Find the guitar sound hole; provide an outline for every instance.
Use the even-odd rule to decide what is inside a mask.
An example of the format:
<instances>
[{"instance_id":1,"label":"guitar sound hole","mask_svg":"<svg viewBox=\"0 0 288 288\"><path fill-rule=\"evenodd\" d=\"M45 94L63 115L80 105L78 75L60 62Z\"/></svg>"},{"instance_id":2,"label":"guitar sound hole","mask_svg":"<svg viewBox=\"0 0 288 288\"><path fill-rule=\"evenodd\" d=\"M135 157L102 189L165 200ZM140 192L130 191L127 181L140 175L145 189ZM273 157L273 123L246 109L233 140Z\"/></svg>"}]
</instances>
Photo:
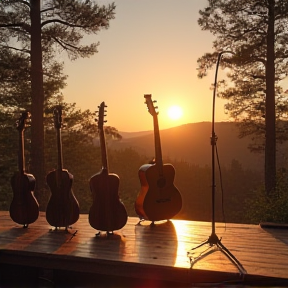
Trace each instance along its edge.
<instances>
[{"instance_id":1,"label":"guitar sound hole","mask_svg":"<svg viewBox=\"0 0 288 288\"><path fill-rule=\"evenodd\" d=\"M166 184L166 182L165 178L159 178L157 182L158 189L159 188L164 188Z\"/></svg>"},{"instance_id":2,"label":"guitar sound hole","mask_svg":"<svg viewBox=\"0 0 288 288\"><path fill-rule=\"evenodd\" d=\"M171 199L169 198L159 198L161 199L157 199L156 202L159 203L165 203L171 201Z\"/></svg>"}]
</instances>

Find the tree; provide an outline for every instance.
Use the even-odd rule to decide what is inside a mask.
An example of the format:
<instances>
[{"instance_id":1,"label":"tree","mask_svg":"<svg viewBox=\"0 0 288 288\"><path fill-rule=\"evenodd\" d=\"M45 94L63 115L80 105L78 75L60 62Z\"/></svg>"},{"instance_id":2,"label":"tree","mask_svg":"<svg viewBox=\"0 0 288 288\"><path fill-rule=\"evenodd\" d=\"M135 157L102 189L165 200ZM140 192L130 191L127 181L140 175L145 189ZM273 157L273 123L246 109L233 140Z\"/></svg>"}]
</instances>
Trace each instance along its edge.
<instances>
[{"instance_id":1,"label":"tree","mask_svg":"<svg viewBox=\"0 0 288 288\"><path fill-rule=\"evenodd\" d=\"M94 3L90 0L82 1L78 0L51 0L43 1L43 6L40 5L40 0L2 0L0 3L0 47L8 49L17 54L27 54L30 62L31 106L32 121L31 130L31 171L37 180L36 192L43 189L45 173L44 152L44 109L45 95L43 77L43 59L48 60L59 51L66 51L73 61L79 57L88 57L97 52L97 47L100 43L93 43L90 45L81 45L81 39L87 34L96 34L101 29L108 28L110 20L114 18L114 13L115 7L114 3L104 6L100 6Z\"/></svg>"},{"instance_id":2,"label":"tree","mask_svg":"<svg viewBox=\"0 0 288 288\"><path fill-rule=\"evenodd\" d=\"M18 134L15 123L23 111L31 111L30 66L28 56L20 52L14 53L7 48L3 48L0 52L0 103L1 111L0 127L1 149L1 163L2 177L5 181L1 187L1 194L7 195L5 202L9 201L11 194L10 177L17 169ZM49 106L58 104L62 99L60 91L65 85L66 75L63 75L63 65L56 62L51 57L43 66L44 89L45 103L45 122L48 122L49 116L47 112ZM26 170L29 171L30 162L31 127L27 127L25 134ZM39 194L37 199L41 198Z\"/></svg>"},{"instance_id":3,"label":"tree","mask_svg":"<svg viewBox=\"0 0 288 288\"><path fill-rule=\"evenodd\" d=\"M258 147L265 149L265 190L268 195L273 193L276 183L276 126L278 140L287 140L287 128L282 120L286 120L288 111L287 96L281 86L281 81L287 77L288 35L288 2L284 0L267 0L263 1L253 0L246 1L226 0L210 0L208 6L199 12L200 16L198 22L202 29L212 32L217 38L213 43L214 53L208 53L198 59L199 69L198 77L203 77L216 61L218 53L228 50L234 53L232 57L225 57L221 62L222 68L229 68L228 78L233 85L227 85L227 81L223 80L218 83L220 92L219 96L229 101L225 107L230 116L240 122L240 136L253 135L258 140L260 136L264 141Z\"/></svg>"}]
</instances>

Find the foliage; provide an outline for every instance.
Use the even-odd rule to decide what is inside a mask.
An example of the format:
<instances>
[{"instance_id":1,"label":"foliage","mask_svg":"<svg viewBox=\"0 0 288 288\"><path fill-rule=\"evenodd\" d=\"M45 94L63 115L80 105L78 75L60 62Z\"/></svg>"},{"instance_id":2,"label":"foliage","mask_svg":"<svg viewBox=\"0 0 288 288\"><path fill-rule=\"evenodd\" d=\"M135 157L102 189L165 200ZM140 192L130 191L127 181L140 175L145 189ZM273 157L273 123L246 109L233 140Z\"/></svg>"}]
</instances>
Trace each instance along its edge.
<instances>
[{"instance_id":1,"label":"foliage","mask_svg":"<svg viewBox=\"0 0 288 288\"><path fill-rule=\"evenodd\" d=\"M287 223L288 223L288 174L286 170L281 169L278 173L277 178L277 185L272 197L267 197L267 196L263 187L259 187L253 191L253 197L246 200L246 222L258 224L261 222Z\"/></svg>"},{"instance_id":2,"label":"foliage","mask_svg":"<svg viewBox=\"0 0 288 288\"><path fill-rule=\"evenodd\" d=\"M43 184L45 162L44 153L44 126L45 119L44 114L45 106L54 101L52 97L60 98L62 96L56 93L65 86L64 82L67 77L62 75L63 64L53 62L57 54L66 51L72 60L82 57L89 57L97 52L98 43L86 44L80 43L86 34L97 34L100 30L109 28L109 21L114 18L115 3L100 6L93 1L57 0L42 1L38 0L5 0L0 2L0 46L9 57L8 65L9 69L18 62L25 73L21 73L22 86L17 84L16 91L12 84L8 82L8 88L2 86L4 93L0 95L7 95L6 90L10 92L10 98L4 98L7 108L16 110L24 107L32 113L31 136L31 171L39 179L36 185L37 193L44 189ZM0 72L5 76L6 70L0 68ZM16 69L12 72L19 77L20 71L15 73ZM45 77L49 78L49 82Z\"/></svg>"},{"instance_id":3,"label":"foliage","mask_svg":"<svg viewBox=\"0 0 288 288\"><path fill-rule=\"evenodd\" d=\"M3 176L6 180L1 187L6 194L5 198L11 201L11 193L10 181L11 173L17 170L18 136L15 127L15 123L23 111L31 111L31 95L29 70L30 68L29 57L21 52L12 53L9 49L3 48L0 53L0 78L1 120L0 128L1 136L1 151L3 155L1 159L1 165L3 168ZM62 74L63 65L56 62L51 59L44 66L45 107L46 111L44 119L46 126L47 118L47 109L52 105L56 105L62 98L60 91L65 85L66 76ZM25 132L25 146L26 172L31 172L31 120ZM37 177L38 181L45 178L42 174L41 178ZM51 97L53 94L55 97Z\"/></svg>"},{"instance_id":4,"label":"foliage","mask_svg":"<svg viewBox=\"0 0 288 288\"><path fill-rule=\"evenodd\" d=\"M231 162L231 167L226 167L222 170L224 191L222 196L221 189L220 176L216 173L216 200L215 211L217 221L235 222L242 223L247 222L245 216L245 201L252 197L252 190L259 186L262 182L262 178L258 172L248 170L244 170L238 162L235 160ZM163 159L165 163L171 163L175 168L176 173L174 183L182 195L183 201L183 206L181 212L175 217L178 219L207 221L211 221L211 167L201 167L182 161L167 159ZM90 177L101 170L101 162L99 158L101 152L97 142L92 145L85 145L85 149L79 147L75 147L72 143L68 144L65 139L65 146L63 145L64 162L66 167L74 176L73 190L80 204L81 213L88 213L92 203L92 199L89 184ZM150 159L130 148L115 150L109 148L109 142L114 140L108 140L108 155L109 171L118 175L120 179L119 188L119 196L126 208L129 216L137 217L134 208L134 204L141 187L140 181L138 175L139 168L144 164L149 163ZM54 154L54 164L56 160Z\"/></svg>"},{"instance_id":5,"label":"foliage","mask_svg":"<svg viewBox=\"0 0 288 288\"><path fill-rule=\"evenodd\" d=\"M261 184L263 180L259 172L248 170L244 170L237 160L232 160L230 167L222 167L220 172L217 168L215 172L215 215L216 221L223 222L234 222L243 223L248 220L244 218L244 213L245 201L251 197L251 190L255 189ZM175 183L182 195L183 201L183 207L181 213L177 217L184 219L203 221L211 221L212 173L211 166L200 167L197 165L190 164L184 161L178 161L174 160L172 162L176 170Z\"/></svg>"},{"instance_id":6,"label":"foliage","mask_svg":"<svg viewBox=\"0 0 288 288\"><path fill-rule=\"evenodd\" d=\"M14 114L14 117L18 117L19 113L26 110L31 111L31 95L29 69L30 69L29 58L25 54L18 52L13 54L8 48L3 48L0 53L0 97L2 110L6 113ZM67 78L67 75L63 75L63 63L59 63L50 58L43 67L44 81L44 87L45 107L54 105L64 98L60 91L66 86L65 82Z\"/></svg>"},{"instance_id":7,"label":"foliage","mask_svg":"<svg viewBox=\"0 0 288 288\"><path fill-rule=\"evenodd\" d=\"M11 132L14 125L13 119L9 119L10 125L5 124L7 116L0 112L0 149L1 153L0 162L0 175L1 173L0 182L0 210L7 210L11 202L12 198L12 192L10 182L11 177L16 170L15 167L17 167L17 158L13 155L17 155L18 147L18 134L14 128L12 134Z\"/></svg>"},{"instance_id":8,"label":"foliage","mask_svg":"<svg viewBox=\"0 0 288 288\"><path fill-rule=\"evenodd\" d=\"M265 150L265 187L267 194L272 193L276 183L276 134L279 140L283 141L288 139L287 126L282 125L288 114L287 94L283 88L283 81L288 75L287 65L288 37L288 2L284 0L269 0L265 1L251 0L247 1L225 0L210 0L208 6L200 12L199 24L203 30L207 30L214 34L216 38L213 43L214 53L207 53L198 59L199 71L198 77L203 77L214 64L217 56L221 52L228 51L234 53L230 58L224 57L221 66L229 69L227 76L228 82L224 79L218 83L219 96L228 101L225 107L230 116L240 122L240 136L252 135L257 140L255 145L251 145L251 150Z\"/></svg>"},{"instance_id":9,"label":"foliage","mask_svg":"<svg viewBox=\"0 0 288 288\"><path fill-rule=\"evenodd\" d=\"M5 111L8 113L18 112L22 109L27 110L31 102L29 85L30 87L29 78L29 61L28 57L20 53L12 53L9 49L2 48L0 51L0 93L1 107L3 112Z\"/></svg>"},{"instance_id":10,"label":"foliage","mask_svg":"<svg viewBox=\"0 0 288 288\"><path fill-rule=\"evenodd\" d=\"M41 9L39 12L41 16L42 43L43 59L43 65L48 60L50 56L66 51L71 59L75 60L79 57L89 57L96 53L99 43L81 45L81 40L88 34L96 34L102 29L108 29L110 20L114 19L114 13L115 7L114 3L104 6L100 6L93 1L89 0L85 1L65 0L51 0L47 1L41 1ZM31 42L30 35L33 28L31 25L31 10L36 3L41 0L32 1L24 0L6 0L0 2L1 19L0 17L1 36L2 48L10 48L15 51L21 51L29 54ZM15 39L18 45L15 45Z\"/></svg>"},{"instance_id":11,"label":"foliage","mask_svg":"<svg viewBox=\"0 0 288 288\"><path fill-rule=\"evenodd\" d=\"M148 158L139 154L131 148L125 148L127 149L115 150L108 150L108 153L110 170L112 173L116 173L120 178L119 193L121 199L125 205L128 215L136 217L137 216L134 209L134 204L141 187L138 175L138 171L141 165L149 162Z\"/></svg>"},{"instance_id":12,"label":"foliage","mask_svg":"<svg viewBox=\"0 0 288 288\"><path fill-rule=\"evenodd\" d=\"M89 185L89 178L102 169L101 154L98 138L97 124L94 120L95 115L89 111L80 112L74 105L62 104L65 108L64 113L62 133L63 163L63 168L67 169L74 177L72 189L80 205L80 213L88 213L92 203L92 197ZM183 208L176 218L190 220L211 221L211 168L207 166L203 167L181 160L163 159L163 163L171 163L175 168L176 173L174 183L182 195L183 201ZM219 172L216 172L216 217L217 221L237 222L242 223L248 220L244 218L245 213L244 206L246 200L252 197L251 191L261 184L262 179L258 172L243 169L237 161L233 160L230 167L222 167L222 173L224 190L222 196L220 177ZM119 196L126 208L129 216L137 217L134 208L134 203L141 188L138 172L140 166L150 162L150 158L140 154L132 148L128 148L117 150L110 148L111 141L119 141L107 135L107 146L109 171L118 175L120 179L119 190ZM15 158L17 147L17 139L16 128L14 133L9 132L14 138L10 151L6 146L7 155L13 152L13 157L9 158L12 164L7 161L0 162L2 167L1 190L0 194L1 200L1 209L8 210L12 199L12 190L10 184L10 179L17 166ZM45 153L46 163L46 174L50 171L57 168L57 152L56 133L53 125L51 108L45 135L47 149ZM85 134L83 129L75 129L79 124L74 125L74 114L80 117L80 113L91 120L87 134ZM42 210L44 211L51 193L47 184L38 199ZM29 140L29 126L25 133L25 139ZM223 218L222 208L225 213L225 218ZM26 140L26 148L30 148Z\"/></svg>"},{"instance_id":13,"label":"foliage","mask_svg":"<svg viewBox=\"0 0 288 288\"><path fill-rule=\"evenodd\" d=\"M208 30L218 37L213 43L215 53L207 53L198 59L199 71L198 76L201 77L207 75L207 70L211 68L215 63L216 58L219 52L227 50L235 53L230 59L224 58L221 63L223 68L230 68L227 77L234 85L228 85L226 80L222 80L219 84L219 96L229 101L225 108L232 118L243 121L240 126L241 130L240 137L251 134L255 134L255 137L263 136L265 132L265 125L264 121L265 115L266 79L267 55L267 48L268 12L269 8L268 1L260 2L255 0L243 1L216 1L209 1L209 6L200 12L201 18L197 21L203 30ZM274 12L275 11L275 83L277 119L287 119L287 94L283 89L283 80L288 76L287 65L288 31L287 27L288 21L288 6L287 1L279 0L275 2ZM287 127L279 127L278 134L278 138L282 140L287 139Z\"/></svg>"}]
</instances>

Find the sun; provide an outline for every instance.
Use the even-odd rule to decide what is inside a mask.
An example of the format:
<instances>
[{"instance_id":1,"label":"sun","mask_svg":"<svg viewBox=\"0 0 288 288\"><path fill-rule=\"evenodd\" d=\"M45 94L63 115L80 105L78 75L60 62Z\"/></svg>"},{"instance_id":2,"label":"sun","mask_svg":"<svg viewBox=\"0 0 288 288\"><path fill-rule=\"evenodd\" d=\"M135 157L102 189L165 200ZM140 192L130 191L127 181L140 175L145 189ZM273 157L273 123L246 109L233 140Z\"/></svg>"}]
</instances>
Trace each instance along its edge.
<instances>
[{"instance_id":1,"label":"sun","mask_svg":"<svg viewBox=\"0 0 288 288\"><path fill-rule=\"evenodd\" d=\"M183 113L183 112L182 108L176 105L172 105L174 106L169 107L167 111L167 113L170 119L175 120L177 120L182 117Z\"/></svg>"}]
</instances>

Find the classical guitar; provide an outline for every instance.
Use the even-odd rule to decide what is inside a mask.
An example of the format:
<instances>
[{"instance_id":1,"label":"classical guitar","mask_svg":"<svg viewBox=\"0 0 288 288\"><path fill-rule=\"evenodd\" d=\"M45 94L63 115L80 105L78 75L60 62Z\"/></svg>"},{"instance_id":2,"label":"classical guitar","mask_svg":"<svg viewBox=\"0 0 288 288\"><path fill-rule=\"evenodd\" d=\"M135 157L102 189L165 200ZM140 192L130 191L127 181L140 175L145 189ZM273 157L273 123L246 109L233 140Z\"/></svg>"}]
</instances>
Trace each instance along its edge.
<instances>
[{"instance_id":1,"label":"classical guitar","mask_svg":"<svg viewBox=\"0 0 288 288\"><path fill-rule=\"evenodd\" d=\"M153 116L154 130L155 154L155 160L153 164L145 164L140 167L138 173L141 185L141 189L135 201L135 210L141 219L153 221L167 220L172 218L182 209L182 198L180 192L174 185L175 169L172 164L163 164L158 120L158 113L155 108L150 94L144 95L149 113Z\"/></svg>"},{"instance_id":2,"label":"classical guitar","mask_svg":"<svg viewBox=\"0 0 288 288\"><path fill-rule=\"evenodd\" d=\"M30 224L34 222L38 219L39 213L39 205L34 195L35 184L36 182L34 176L30 174L25 173L24 141L24 132L26 124L26 121L30 116L29 112L23 112L21 117L17 120L16 124L19 135L18 167L18 171L14 173L11 179L11 184L13 192L13 198L10 207L10 216L13 221L19 224L23 224L25 229Z\"/></svg>"},{"instance_id":3,"label":"classical guitar","mask_svg":"<svg viewBox=\"0 0 288 288\"><path fill-rule=\"evenodd\" d=\"M62 108L59 106L54 109L54 126L56 130L57 139L58 161L58 167L54 170L49 172L46 177L46 180L51 192L51 195L47 205L46 212L46 217L47 221L51 226L58 227L64 227L67 229L69 225L75 224L79 218L79 205L77 200L72 190L73 176L67 169L63 169L62 143L61 140L62 112Z\"/></svg>"},{"instance_id":4,"label":"classical guitar","mask_svg":"<svg viewBox=\"0 0 288 288\"><path fill-rule=\"evenodd\" d=\"M105 139L104 123L105 109L105 103L103 102L99 105L98 118L98 129L100 142L102 165L101 170L90 178L89 183L93 199L93 202L89 212L89 224L95 229L109 233L122 228L126 224L128 217L126 209L119 197L118 189L120 180L118 175L113 173L109 173L108 166L107 153Z\"/></svg>"}]
</instances>

